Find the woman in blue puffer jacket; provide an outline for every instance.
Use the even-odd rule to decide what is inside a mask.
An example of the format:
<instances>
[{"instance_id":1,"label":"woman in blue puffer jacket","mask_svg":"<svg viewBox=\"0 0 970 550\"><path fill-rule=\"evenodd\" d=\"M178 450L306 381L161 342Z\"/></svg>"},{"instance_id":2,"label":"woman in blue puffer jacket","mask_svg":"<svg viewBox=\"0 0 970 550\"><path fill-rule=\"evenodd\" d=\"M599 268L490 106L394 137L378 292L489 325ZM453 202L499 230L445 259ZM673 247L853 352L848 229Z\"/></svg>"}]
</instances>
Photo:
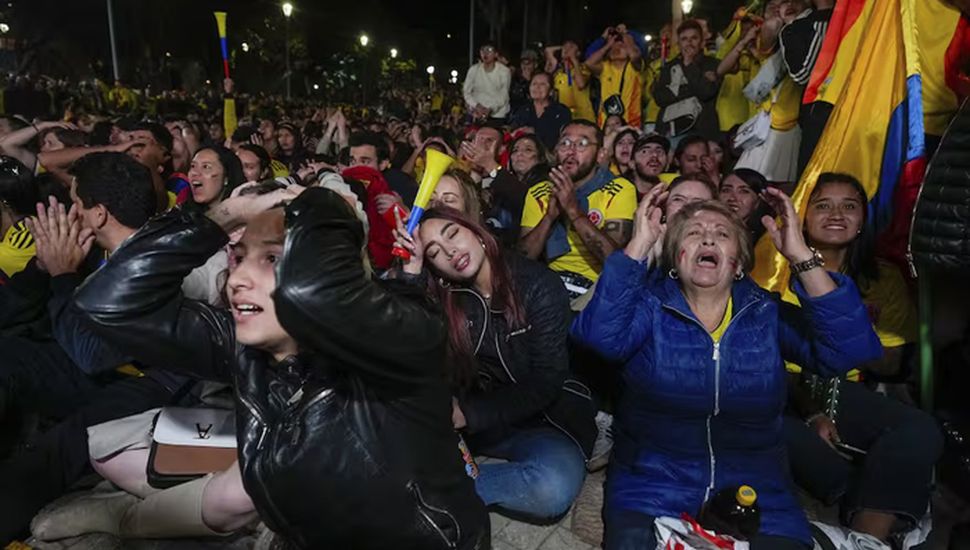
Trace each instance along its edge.
<instances>
[{"instance_id":1,"label":"woman in blue puffer jacket","mask_svg":"<svg viewBox=\"0 0 970 550\"><path fill-rule=\"evenodd\" d=\"M781 429L786 395L785 360L815 366L829 376L843 373L860 363L878 358L883 353L856 288L849 278L823 270L817 253L805 244L798 217L787 195L770 188L763 197L781 214L781 227L768 216L763 221L778 251L789 260L801 308L785 305L744 276L753 261L746 227L727 207L713 200L688 205L674 215L664 231L660 206L665 198L658 188L644 198L635 218L634 237L624 251L608 257L594 297L572 326L572 337L602 355L623 365L624 390L614 424L614 453L607 480L605 512L607 549L654 549L653 520L661 516L698 515L703 503L723 488L744 485L755 487L761 512L761 529L751 541L752 548L811 548L810 528L791 489ZM646 264L650 249L664 233L662 268Z\"/></svg>"}]
</instances>

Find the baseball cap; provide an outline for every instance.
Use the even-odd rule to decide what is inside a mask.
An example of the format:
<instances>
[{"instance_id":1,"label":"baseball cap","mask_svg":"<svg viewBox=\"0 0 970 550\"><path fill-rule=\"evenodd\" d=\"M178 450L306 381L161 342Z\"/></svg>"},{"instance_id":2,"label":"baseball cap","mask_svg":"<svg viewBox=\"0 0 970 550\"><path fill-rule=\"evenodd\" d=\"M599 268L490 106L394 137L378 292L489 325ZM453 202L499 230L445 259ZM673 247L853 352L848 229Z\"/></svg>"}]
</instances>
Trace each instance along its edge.
<instances>
[{"instance_id":1,"label":"baseball cap","mask_svg":"<svg viewBox=\"0 0 970 550\"><path fill-rule=\"evenodd\" d=\"M665 153L669 154L671 145L669 140L665 137L659 134L654 133L641 136L636 142L633 151L636 152L646 145L651 143L660 145L664 149Z\"/></svg>"}]
</instances>

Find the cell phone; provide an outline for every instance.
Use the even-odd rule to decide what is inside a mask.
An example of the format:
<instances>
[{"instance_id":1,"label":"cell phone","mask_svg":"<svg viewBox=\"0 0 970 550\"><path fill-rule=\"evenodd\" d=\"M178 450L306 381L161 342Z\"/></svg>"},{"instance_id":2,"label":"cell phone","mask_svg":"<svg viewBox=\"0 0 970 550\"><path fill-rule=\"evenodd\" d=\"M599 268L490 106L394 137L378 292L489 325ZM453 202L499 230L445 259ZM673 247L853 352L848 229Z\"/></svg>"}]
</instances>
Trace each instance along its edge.
<instances>
[{"instance_id":1,"label":"cell phone","mask_svg":"<svg viewBox=\"0 0 970 550\"><path fill-rule=\"evenodd\" d=\"M837 451L842 454L851 459L862 459L866 457L867 451L843 442L834 442L833 444Z\"/></svg>"}]
</instances>

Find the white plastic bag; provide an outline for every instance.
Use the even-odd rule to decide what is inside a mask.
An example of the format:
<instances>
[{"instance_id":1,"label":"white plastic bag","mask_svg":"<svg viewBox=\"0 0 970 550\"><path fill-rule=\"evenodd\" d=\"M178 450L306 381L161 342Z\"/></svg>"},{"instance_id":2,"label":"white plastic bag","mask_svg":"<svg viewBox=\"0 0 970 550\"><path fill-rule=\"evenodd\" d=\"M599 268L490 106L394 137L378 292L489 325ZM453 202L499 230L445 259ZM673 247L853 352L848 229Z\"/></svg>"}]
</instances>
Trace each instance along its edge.
<instances>
[{"instance_id":1,"label":"white plastic bag","mask_svg":"<svg viewBox=\"0 0 970 550\"><path fill-rule=\"evenodd\" d=\"M685 514L681 518L661 517L655 520L654 526L657 542L657 550L749 550L748 542L736 540L728 536L715 534L714 532L703 529L693 518Z\"/></svg>"}]
</instances>

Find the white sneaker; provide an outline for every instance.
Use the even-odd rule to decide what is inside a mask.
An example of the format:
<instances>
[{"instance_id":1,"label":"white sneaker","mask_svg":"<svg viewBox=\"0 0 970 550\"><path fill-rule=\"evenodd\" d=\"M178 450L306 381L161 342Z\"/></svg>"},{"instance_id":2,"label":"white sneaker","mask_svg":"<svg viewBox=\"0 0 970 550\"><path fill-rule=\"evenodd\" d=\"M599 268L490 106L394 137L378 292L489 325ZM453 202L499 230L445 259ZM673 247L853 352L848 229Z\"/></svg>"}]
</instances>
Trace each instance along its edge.
<instances>
[{"instance_id":1,"label":"white sneaker","mask_svg":"<svg viewBox=\"0 0 970 550\"><path fill-rule=\"evenodd\" d=\"M608 464L613 444L612 428L613 416L603 411L599 411L595 417L598 433L592 453L592 457L587 464L587 471L594 472L603 468Z\"/></svg>"}]
</instances>

